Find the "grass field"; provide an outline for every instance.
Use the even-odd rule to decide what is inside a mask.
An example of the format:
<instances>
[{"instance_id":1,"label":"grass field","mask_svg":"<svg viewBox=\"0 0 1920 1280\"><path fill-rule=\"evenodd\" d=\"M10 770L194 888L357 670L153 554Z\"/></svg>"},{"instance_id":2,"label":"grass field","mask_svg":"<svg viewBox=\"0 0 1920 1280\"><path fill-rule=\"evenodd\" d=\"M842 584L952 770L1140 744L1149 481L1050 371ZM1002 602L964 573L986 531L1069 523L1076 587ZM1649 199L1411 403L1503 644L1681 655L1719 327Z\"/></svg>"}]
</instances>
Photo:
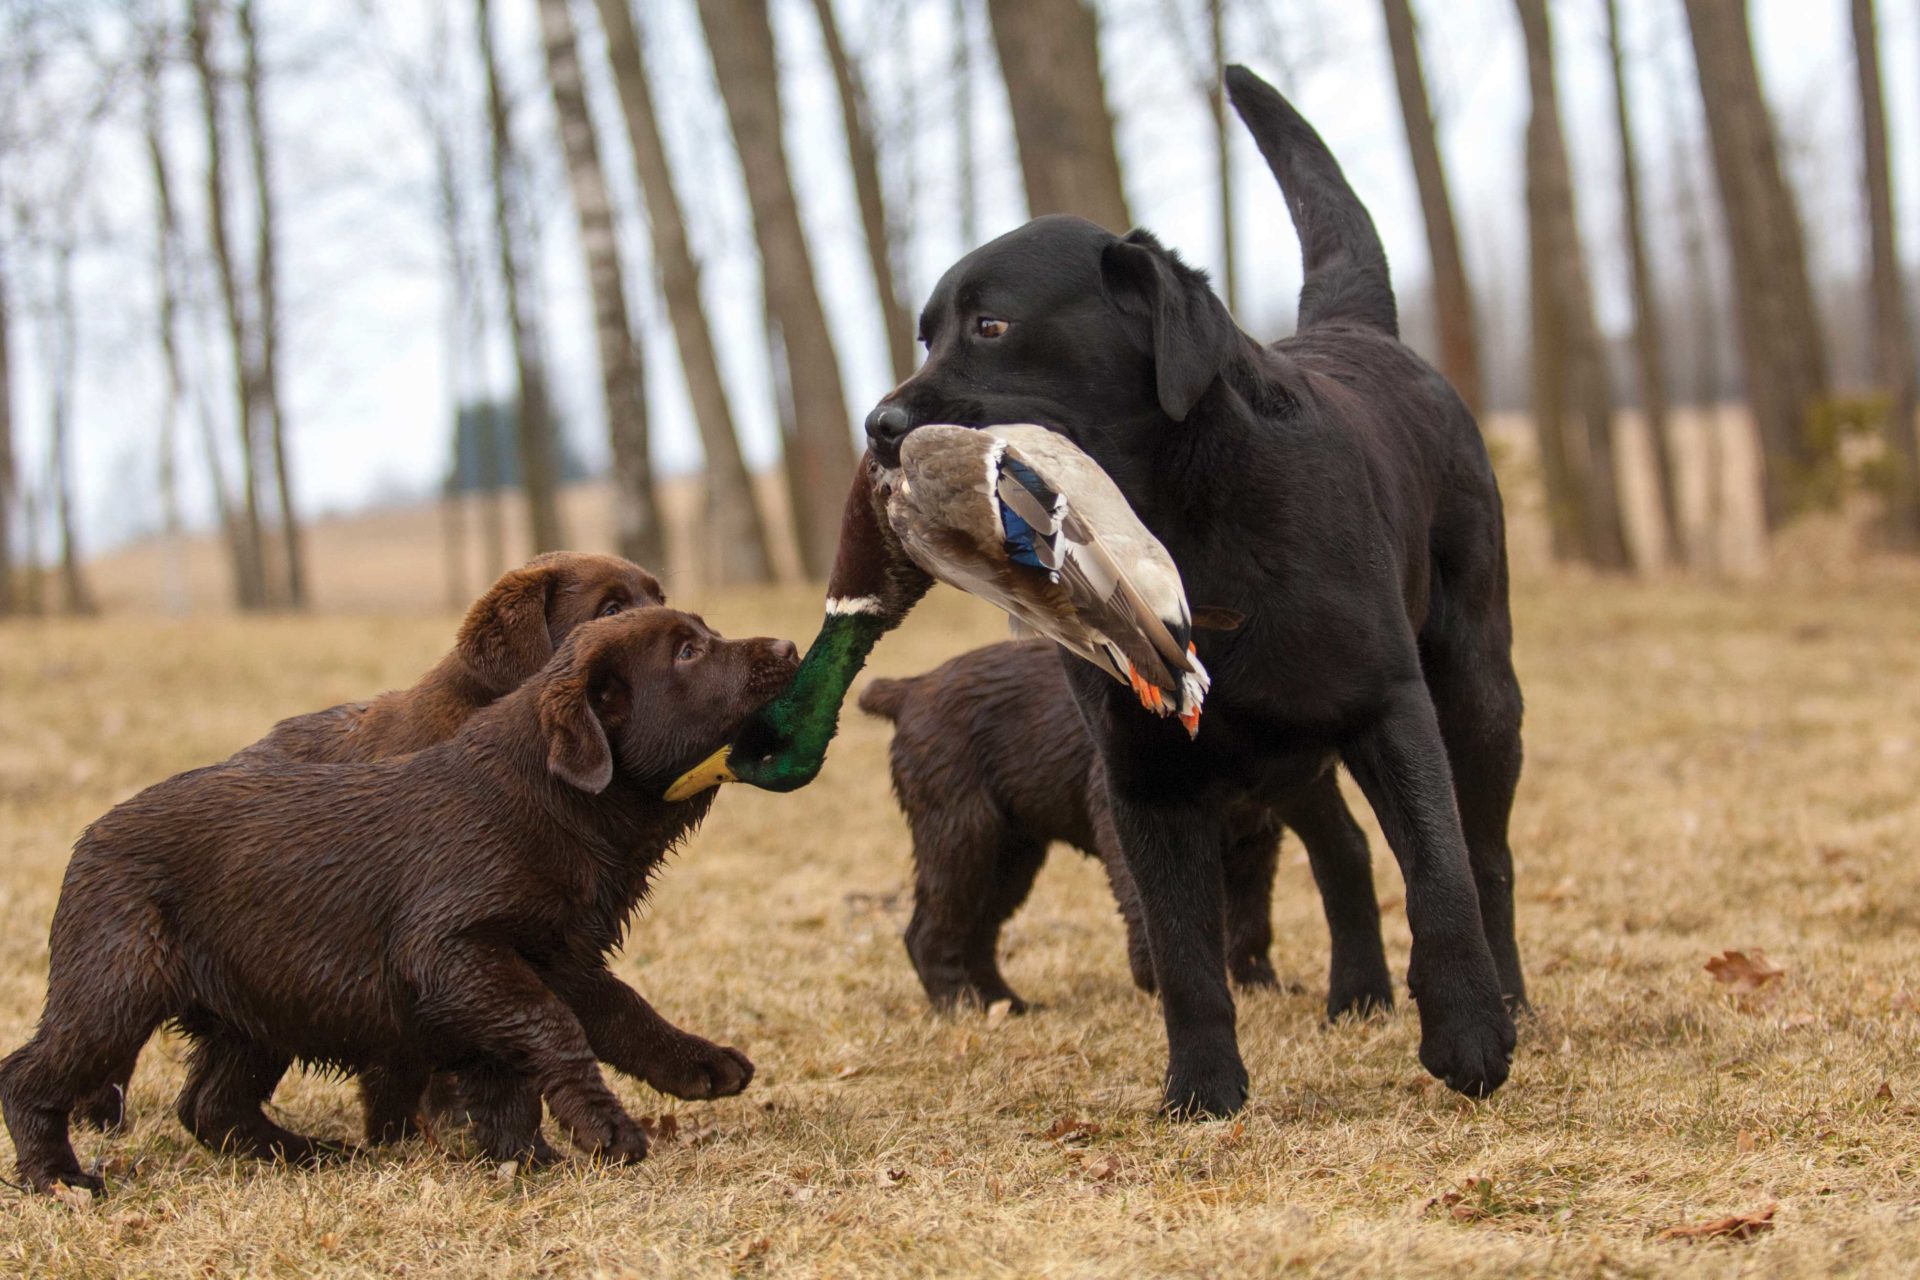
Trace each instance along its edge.
<instances>
[{"instance_id":1,"label":"grass field","mask_svg":"<svg viewBox=\"0 0 1920 1280\"><path fill-rule=\"evenodd\" d=\"M934 1274L1911 1274L1920 1240L1920 590L1908 579L1780 590L1547 579L1517 591L1529 758L1514 824L1523 947L1540 1013L1524 1025L1511 1083L1486 1104L1451 1096L1418 1068L1412 1009L1358 1025L1323 1024L1325 934L1302 854L1289 844L1277 896L1277 968L1298 990L1244 997L1238 1009L1254 1100L1235 1122L1172 1126L1153 1115L1165 1047L1156 1007L1128 984L1120 924L1095 866L1061 851L1008 933L1008 977L1041 1008L1024 1018L928 1015L902 948L908 848L885 781L885 727L853 714L818 784L788 798L734 790L667 873L616 967L676 1021L748 1049L760 1072L746 1096L715 1105L673 1104L616 1080L635 1113L675 1115L680 1134L637 1168L567 1167L518 1177L419 1142L314 1173L236 1162L197 1149L170 1116L182 1046L164 1037L142 1059L128 1134L79 1139L114 1187L83 1206L0 1193L0 1272L70 1276L221 1273L389 1275ZM68 846L87 820L147 783L237 749L278 717L408 681L447 645L451 619L112 620L0 629L0 1048L23 1040L44 995L46 932ZM878 654L882 672L911 672L1000 633L996 614L942 591ZM727 632L811 635L818 597L800 589L699 601ZM346 1138L356 1121L349 1083L293 1076L275 1104L291 1128ZM1703 968L1716 952L1757 947L1786 973L1754 995L1737 995ZM1771 1229L1745 1240L1669 1241L1661 1230L1775 1206ZM1397 876L1374 833L1391 962L1402 971L1408 949Z\"/></svg>"}]
</instances>

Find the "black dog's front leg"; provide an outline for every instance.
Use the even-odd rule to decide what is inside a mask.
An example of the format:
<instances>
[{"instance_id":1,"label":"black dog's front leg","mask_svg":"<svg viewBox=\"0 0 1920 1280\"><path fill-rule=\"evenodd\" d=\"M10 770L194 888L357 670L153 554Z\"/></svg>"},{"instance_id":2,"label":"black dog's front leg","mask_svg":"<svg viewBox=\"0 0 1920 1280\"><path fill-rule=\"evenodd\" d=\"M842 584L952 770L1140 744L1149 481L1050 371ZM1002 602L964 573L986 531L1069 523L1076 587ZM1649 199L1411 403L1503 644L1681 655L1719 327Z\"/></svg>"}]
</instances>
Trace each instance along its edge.
<instances>
[{"instance_id":1,"label":"black dog's front leg","mask_svg":"<svg viewBox=\"0 0 1920 1280\"><path fill-rule=\"evenodd\" d=\"M1413 678L1395 688L1380 719L1345 748L1344 758L1369 800L1403 871L1413 948L1407 980L1421 1017L1423 1065L1451 1088L1474 1097L1489 1094L1506 1081L1516 1037L1487 942L1439 726L1424 684Z\"/></svg>"},{"instance_id":2,"label":"black dog's front leg","mask_svg":"<svg viewBox=\"0 0 1920 1280\"><path fill-rule=\"evenodd\" d=\"M1227 982L1223 918L1223 827L1217 807L1146 800L1117 785L1112 788L1112 815L1128 867L1138 890L1169 1040L1169 1060L1163 1108L1176 1117L1199 1118L1233 1115L1245 1104L1249 1080L1238 1050L1233 999Z\"/></svg>"}]
</instances>

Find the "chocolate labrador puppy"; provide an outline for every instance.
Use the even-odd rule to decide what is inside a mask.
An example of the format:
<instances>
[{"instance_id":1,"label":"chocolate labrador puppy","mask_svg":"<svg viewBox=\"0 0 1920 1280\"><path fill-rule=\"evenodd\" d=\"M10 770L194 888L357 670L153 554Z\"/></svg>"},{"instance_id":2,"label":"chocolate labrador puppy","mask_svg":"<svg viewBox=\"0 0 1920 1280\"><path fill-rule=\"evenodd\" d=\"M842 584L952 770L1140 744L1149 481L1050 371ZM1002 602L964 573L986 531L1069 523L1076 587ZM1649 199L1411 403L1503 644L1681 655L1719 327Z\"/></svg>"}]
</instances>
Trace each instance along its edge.
<instances>
[{"instance_id":1,"label":"chocolate labrador puppy","mask_svg":"<svg viewBox=\"0 0 1920 1280\"><path fill-rule=\"evenodd\" d=\"M52 924L48 1004L33 1039L0 1063L0 1106L28 1186L102 1186L77 1163L67 1135L70 1111L168 1019L218 1064L181 1099L180 1120L207 1145L304 1161L325 1146L276 1126L260 1111L265 1092L293 1060L408 1079L416 1098L430 1070L460 1069L471 1089L528 1075L578 1148L611 1161L644 1156L647 1140L601 1079L598 1060L662 1087L744 1084L752 1071L744 1056L673 1027L605 967L662 856L706 815L710 794L671 804L659 798L673 778L734 735L749 714L790 681L798 658L787 640L724 641L694 616L662 608L638 610L578 627L538 676L481 711L450 741L391 761L342 766L247 758L179 775L144 791L94 822L77 843ZM531 1123L481 1133L489 1157L512 1160L531 1147Z\"/></svg>"},{"instance_id":2,"label":"chocolate labrador puppy","mask_svg":"<svg viewBox=\"0 0 1920 1280\"><path fill-rule=\"evenodd\" d=\"M931 1003L1010 1001L1017 1012L1026 1007L998 969L997 942L1002 925L1025 900L1052 843L1066 843L1100 860L1126 925L1128 960L1134 983L1150 993L1158 988L1138 894L1114 828L1104 771L1072 696L1056 644L1033 639L974 649L916 678L871 680L859 698L860 709L897 724L889 755L894 791L913 833L914 908L904 941ZM1368 844L1329 773L1281 806L1243 797L1225 817L1226 970L1237 985L1276 985L1271 959L1271 897L1283 827L1292 827L1305 845L1323 900L1333 951L1327 1007L1329 1017L1390 1007L1394 997L1382 945Z\"/></svg>"},{"instance_id":3,"label":"chocolate labrador puppy","mask_svg":"<svg viewBox=\"0 0 1920 1280\"><path fill-rule=\"evenodd\" d=\"M620 556L564 551L544 554L503 575L466 611L453 649L413 687L385 693L368 702L346 704L284 720L236 758L273 758L312 762L365 762L399 755L446 740L478 710L516 688L545 665L559 644L581 623L636 607L664 604L665 596L655 576ZM377 1071L363 1076L369 1140L398 1138L410 1128L418 1099L393 1099ZM75 1120L92 1127L111 1130L123 1123L126 1088L137 1063L133 1057L117 1065L110 1079L75 1107ZM192 1094L202 1087L190 1073L187 1089ZM211 1057L204 1054L195 1064L204 1071Z\"/></svg>"},{"instance_id":4,"label":"chocolate labrador puppy","mask_svg":"<svg viewBox=\"0 0 1920 1280\"><path fill-rule=\"evenodd\" d=\"M1248 1088L1225 966L1223 859L1234 801L1284 801L1344 762L1373 806L1404 875L1413 949L1408 981L1421 1021L1420 1061L1453 1089L1481 1097L1506 1081L1525 989L1514 934L1509 815L1521 766L1521 692L1513 669L1502 502L1474 417L1441 375L1400 342L1388 264L1368 214L1317 133L1278 93L1242 67L1232 67L1226 87L1281 187L1302 245L1305 275L1295 336L1267 346L1241 332L1203 277L1143 230L1120 237L1077 217L1042 217L966 255L940 279L920 317L927 361L871 411L865 427L877 464L895 467L906 434L925 424L1037 423L1064 434L1097 460L1176 561L1190 600L1244 615L1240 628L1195 637L1214 683L1196 741L1170 721L1140 714L1129 691L1086 663L1068 662L1068 676L1101 755L1115 829L1139 893L1170 1046L1163 1101L1172 1114L1226 1116L1243 1106Z\"/></svg>"}]
</instances>

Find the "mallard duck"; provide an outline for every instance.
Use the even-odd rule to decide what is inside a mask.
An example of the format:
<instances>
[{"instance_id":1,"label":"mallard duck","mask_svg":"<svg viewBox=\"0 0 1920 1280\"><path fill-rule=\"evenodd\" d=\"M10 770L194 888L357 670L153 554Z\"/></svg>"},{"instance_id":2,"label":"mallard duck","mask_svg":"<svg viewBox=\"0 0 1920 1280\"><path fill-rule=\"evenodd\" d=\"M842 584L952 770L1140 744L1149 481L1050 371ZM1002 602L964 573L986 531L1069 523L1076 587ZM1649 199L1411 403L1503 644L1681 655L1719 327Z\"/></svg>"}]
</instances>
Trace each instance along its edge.
<instances>
[{"instance_id":1,"label":"mallard duck","mask_svg":"<svg viewBox=\"0 0 1920 1280\"><path fill-rule=\"evenodd\" d=\"M1049 638L1129 686L1145 710L1176 718L1194 736L1210 681L1192 642L1194 623L1177 567L1104 470L1066 437L1036 425L973 427L927 425L914 430L901 445L899 469L878 478L890 527L911 560L934 577L993 603L1011 615L1017 632Z\"/></svg>"}]
</instances>

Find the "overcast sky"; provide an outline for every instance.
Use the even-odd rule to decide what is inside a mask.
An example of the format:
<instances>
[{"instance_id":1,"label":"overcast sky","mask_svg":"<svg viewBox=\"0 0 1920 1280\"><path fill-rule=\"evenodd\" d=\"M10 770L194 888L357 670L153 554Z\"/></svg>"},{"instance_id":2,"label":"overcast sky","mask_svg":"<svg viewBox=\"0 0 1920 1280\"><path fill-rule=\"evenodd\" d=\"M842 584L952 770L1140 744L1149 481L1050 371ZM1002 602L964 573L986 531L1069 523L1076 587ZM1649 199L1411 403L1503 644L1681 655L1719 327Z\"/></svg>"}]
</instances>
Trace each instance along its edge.
<instances>
[{"instance_id":1,"label":"overcast sky","mask_svg":"<svg viewBox=\"0 0 1920 1280\"><path fill-rule=\"evenodd\" d=\"M394 70L448 60L472 93L470 5L450 5L451 30L436 37L430 0L365 5L359 0L262 0L276 76L270 103L285 224L282 279L290 320L284 353L299 505L309 514L432 487L445 465L449 411L444 272L433 219L431 153ZM76 282L83 316L75 422L79 503L85 537L94 547L153 526L159 365L152 333L151 203L132 95L84 155L37 156L10 180L36 198L79 162L87 180ZM1372 211L1402 285L1426 277L1424 243L1377 6L1369 0L1238 1L1230 6L1229 55L1276 80L1321 130ZM1425 57L1476 289L1509 304L1480 308L1492 342L1525 334L1521 137L1527 109L1520 41L1510 0L1417 0ZM757 265L737 166L691 0L640 0L652 73L749 461L764 465L776 454ZM912 204L909 286L915 306L963 245L957 185L952 0L838 0L847 40L864 59L883 133L889 195ZM1132 214L1195 262L1216 268L1220 254L1205 102L1167 16L1189 0L1103 0L1103 60ZM1762 76L1787 149L1816 270L1854 271L1862 252L1852 55L1846 0L1753 0ZM806 0L773 0L792 170L847 384L849 429L890 383L829 74ZM537 46L533 0L496 0L519 136L541 189L542 267L555 391L577 449L596 461L604 455L589 304ZM1603 326L1621 329L1627 312L1601 0L1555 0L1556 37L1583 232L1592 248ZM1649 201L1657 220L1669 197L1670 122L1677 116L1702 165L1694 180L1709 191L1680 0L1623 0ZM1249 139L1235 135L1242 325L1260 337L1280 337L1299 282L1298 251L1282 204ZM1882 41L1905 255L1912 262L1920 236L1920 0L1881 0ZM699 453L670 331L651 287L630 289L649 360L655 460L667 472L698 468ZM1011 228L1026 216L1004 96L988 60L975 76L976 202L983 237ZM45 273L12 260L21 470L41 475L45 454L45 329L33 323ZM631 281L653 278L620 118L590 26L586 62L602 144L623 216L621 249ZM177 186L197 236L202 159L190 79L170 83ZM498 339L470 381L507 393L511 364ZM180 459L196 514L207 506L197 455ZM983 11L975 13L975 45L990 56ZM1661 227L1655 254L1672 261L1670 228Z\"/></svg>"}]
</instances>

